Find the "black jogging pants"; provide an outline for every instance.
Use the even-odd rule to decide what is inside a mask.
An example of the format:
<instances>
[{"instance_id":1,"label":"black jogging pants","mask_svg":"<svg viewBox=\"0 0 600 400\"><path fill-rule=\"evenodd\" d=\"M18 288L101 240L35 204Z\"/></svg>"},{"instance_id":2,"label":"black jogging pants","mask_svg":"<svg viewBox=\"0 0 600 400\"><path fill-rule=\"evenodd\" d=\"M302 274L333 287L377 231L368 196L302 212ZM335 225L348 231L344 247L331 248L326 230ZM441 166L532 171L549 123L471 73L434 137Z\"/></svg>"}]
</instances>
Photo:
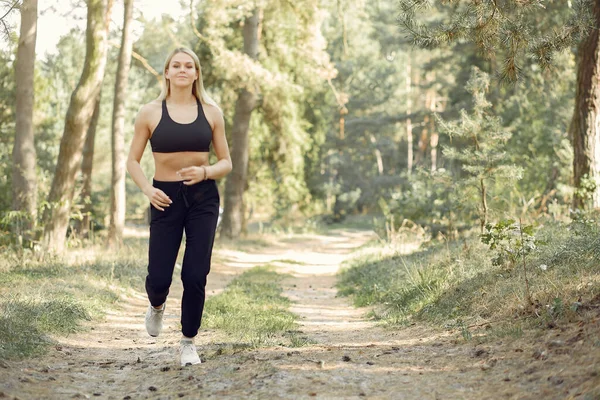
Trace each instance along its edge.
<instances>
[{"instance_id":1,"label":"black jogging pants","mask_svg":"<svg viewBox=\"0 0 600 400\"><path fill-rule=\"evenodd\" d=\"M211 257L219 213L220 198L215 180L207 180L188 186L179 181L169 182L153 180L153 185L167 194L172 201L169 207L165 207L165 211L161 211L151 206L148 273L145 284L150 303L156 307L162 305L166 300L172 280L173 273L184 230L186 237L186 245L181 274L184 291L182 301L181 320L183 336L195 337L200 326L204 307L207 276L210 270Z\"/></svg>"}]
</instances>

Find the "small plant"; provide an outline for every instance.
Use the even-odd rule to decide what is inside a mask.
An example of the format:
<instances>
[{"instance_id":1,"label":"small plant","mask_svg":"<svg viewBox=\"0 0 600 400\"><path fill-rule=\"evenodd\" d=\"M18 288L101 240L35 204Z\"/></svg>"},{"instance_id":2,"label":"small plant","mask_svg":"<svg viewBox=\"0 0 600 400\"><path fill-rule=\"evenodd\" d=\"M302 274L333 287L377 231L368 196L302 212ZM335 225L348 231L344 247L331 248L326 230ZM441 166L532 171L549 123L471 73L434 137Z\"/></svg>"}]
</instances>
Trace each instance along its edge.
<instances>
[{"instance_id":1,"label":"small plant","mask_svg":"<svg viewBox=\"0 0 600 400\"><path fill-rule=\"evenodd\" d=\"M598 231L598 223L597 216L594 212L581 209L576 209L574 210L570 210L571 223L569 225L569 230L573 232L576 236L583 236L591 234L596 234Z\"/></svg>"},{"instance_id":2,"label":"small plant","mask_svg":"<svg viewBox=\"0 0 600 400\"><path fill-rule=\"evenodd\" d=\"M512 219L499 221L495 224L487 224L485 227L485 233L481 235L481 239L482 243L487 244L491 250L497 250L498 254L492 259L493 265L502 265L507 264L511 267L514 267L520 257L524 257L536 248L539 243L535 236L534 229L532 225L523 226Z\"/></svg>"},{"instance_id":3,"label":"small plant","mask_svg":"<svg viewBox=\"0 0 600 400\"><path fill-rule=\"evenodd\" d=\"M533 305L527 274L526 255L537 248L539 241L536 239L533 225L523 226L520 220L518 226L514 220L511 219L498 222L495 225L487 224L485 233L481 235L481 241L489 246L491 250L498 250L498 255L491 261L495 265L502 265L507 263L511 268L515 266L520 257L522 261L524 277L526 301L528 306Z\"/></svg>"},{"instance_id":4,"label":"small plant","mask_svg":"<svg viewBox=\"0 0 600 400\"><path fill-rule=\"evenodd\" d=\"M562 299L560 298L554 298L552 305L549 305L549 313L552 317L554 319L560 318L563 314L565 310L564 304Z\"/></svg>"},{"instance_id":5,"label":"small plant","mask_svg":"<svg viewBox=\"0 0 600 400\"><path fill-rule=\"evenodd\" d=\"M592 203L594 195L596 191L597 185L596 180L592 178L587 174L586 174L581 178L579 186L575 191L574 195L578 203L583 206L587 208L593 208Z\"/></svg>"},{"instance_id":6,"label":"small plant","mask_svg":"<svg viewBox=\"0 0 600 400\"><path fill-rule=\"evenodd\" d=\"M467 325L461 320L459 320L458 323L458 327L460 328L461 334L463 338L466 342L470 341L472 338L472 334Z\"/></svg>"}]
</instances>

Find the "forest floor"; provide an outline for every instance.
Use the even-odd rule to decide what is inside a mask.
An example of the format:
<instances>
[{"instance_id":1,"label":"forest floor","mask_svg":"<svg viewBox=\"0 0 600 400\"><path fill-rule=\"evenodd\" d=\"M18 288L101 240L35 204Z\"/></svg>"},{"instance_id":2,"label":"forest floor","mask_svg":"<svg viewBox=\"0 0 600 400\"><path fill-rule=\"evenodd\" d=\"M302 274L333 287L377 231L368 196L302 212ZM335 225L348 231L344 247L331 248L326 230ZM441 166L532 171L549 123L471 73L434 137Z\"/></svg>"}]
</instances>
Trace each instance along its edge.
<instances>
[{"instance_id":1,"label":"forest floor","mask_svg":"<svg viewBox=\"0 0 600 400\"><path fill-rule=\"evenodd\" d=\"M256 249L232 250L232 246L217 249L207 289L208 296L219 293L235 277L251 267L269 263L276 266L278 272L289 274L282 283L285 295L293 301L291 311L299 315L300 330L309 340L307 345L294 348L278 347L240 349L225 341L216 331L202 330L196 339L203 364L181 368L177 362L179 308L182 288L179 279L175 279L167 305L165 327L160 337L152 338L147 335L143 326L147 301L144 292L124 297L118 308L110 311L105 319L84 332L56 339L59 343L44 356L20 361L0 362L0 398L43 399L97 398L102 399L248 398L257 399L360 399L598 399L600 384L600 347L583 339L578 326L526 334L520 338L476 344L461 338L460 334L422 325L393 329L381 327L364 316L368 310L353 308L350 298L336 297L335 274L354 250L373 238L373 232L345 229L319 234L284 236Z\"/></svg>"}]
</instances>

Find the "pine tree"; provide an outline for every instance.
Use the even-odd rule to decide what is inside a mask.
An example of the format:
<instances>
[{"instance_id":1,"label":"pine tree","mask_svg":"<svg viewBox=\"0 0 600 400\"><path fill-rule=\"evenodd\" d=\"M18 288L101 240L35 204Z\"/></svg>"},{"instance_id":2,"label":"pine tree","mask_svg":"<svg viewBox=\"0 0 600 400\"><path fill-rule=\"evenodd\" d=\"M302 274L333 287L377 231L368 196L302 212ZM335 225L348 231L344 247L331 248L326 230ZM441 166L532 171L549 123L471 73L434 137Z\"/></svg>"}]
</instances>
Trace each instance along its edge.
<instances>
[{"instance_id":1,"label":"pine tree","mask_svg":"<svg viewBox=\"0 0 600 400\"><path fill-rule=\"evenodd\" d=\"M522 65L529 56L545 70L552 68L554 57L558 52L577 44L577 90L573 115L569 131L574 151L573 168L573 181L578 193L590 191L591 204L595 207L600 207L600 169L596 157L597 149L600 145L600 128L595 124L600 96L600 66L598 55L600 51L600 0L574 0L569 2L532 0L482 2L477 0L451 1L441 7L447 9L449 17L433 27L415 20L416 12L431 5L430 0L400 0L401 23L410 34L415 44L425 47L436 47L459 40L473 41L486 56L493 61L502 58L502 66L496 67L502 80L514 82L521 78ZM572 203L576 207L581 207L585 204L580 196L575 196Z\"/></svg>"},{"instance_id":2,"label":"pine tree","mask_svg":"<svg viewBox=\"0 0 600 400\"><path fill-rule=\"evenodd\" d=\"M521 168L506 163L506 156L505 145L512 135L502 125L500 118L489 113L490 104L485 95L489 87L489 75L474 67L466 89L473 95L474 106L471 114L462 109L460 120L448 122L438 117L438 121L441 131L449 136L454 141L453 146L445 146L443 153L446 158L459 162L465 175L458 183L458 190L476 188L478 193L478 210L481 230L482 234L489 217L490 209L488 200L493 182L496 187L521 178L523 172Z\"/></svg>"}]
</instances>

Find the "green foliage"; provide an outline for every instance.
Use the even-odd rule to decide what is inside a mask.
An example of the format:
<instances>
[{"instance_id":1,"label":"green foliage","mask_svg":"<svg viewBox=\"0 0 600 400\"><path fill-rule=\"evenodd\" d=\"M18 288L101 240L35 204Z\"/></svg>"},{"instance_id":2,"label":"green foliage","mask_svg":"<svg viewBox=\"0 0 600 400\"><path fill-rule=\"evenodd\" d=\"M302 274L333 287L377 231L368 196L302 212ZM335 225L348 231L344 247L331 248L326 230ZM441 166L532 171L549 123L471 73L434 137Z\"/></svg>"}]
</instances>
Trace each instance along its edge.
<instances>
[{"instance_id":1,"label":"green foliage","mask_svg":"<svg viewBox=\"0 0 600 400\"><path fill-rule=\"evenodd\" d=\"M322 108L320 125L326 132L326 141L314 151L319 153L320 160L316 174L309 182L311 192L325 203L326 212L331 215L330 221L339 221L354 213L376 212L379 199L387 199L404 181L400 174L406 166L401 122L406 120L407 98L412 97L418 99L419 95L407 93L405 87L407 65L415 58L408 49L397 44L393 16L395 12L393 3L340 1L331 2L327 8L330 16L323 25L323 34L329 44L328 51L338 73L331 81L331 89L324 93L316 105ZM343 118L344 131L342 136L339 118Z\"/></svg>"},{"instance_id":2,"label":"green foliage","mask_svg":"<svg viewBox=\"0 0 600 400\"><path fill-rule=\"evenodd\" d=\"M515 266L518 260L524 257L536 248L539 243L536 239L533 225L522 226L520 223L518 224L512 219L499 221L495 224L486 224L485 229L485 233L481 235L481 241L489 246L490 250L496 250L497 254L492 261L492 265L505 265L507 262L511 267Z\"/></svg>"},{"instance_id":3,"label":"green foliage","mask_svg":"<svg viewBox=\"0 0 600 400\"><path fill-rule=\"evenodd\" d=\"M512 190L510 215L515 215L548 211L548 203L555 199L562 208L561 213L566 215L572 196L572 190L569 185L572 175L573 156L568 136L568 126L572 116L575 93L575 62L573 54L568 53L557 58L557 64L552 73L543 73L535 64L523 70L527 77L527 82L515 85L512 89L505 88L501 91L503 98L495 107L496 113L501 116L507 127L513 134L507 145L507 161L523 167L523 178L516 182Z\"/></svg>"},{"instance_id":4,"label":"green foliage","mask_svg":"<svg viewBox=\"0 0 600 400\"><path fill-rule=\"evenodd\" d=\"M485 96L489 86L489 76L474 67L471 77L467 85L467 90L473 95L474 107L470 114L463 110L460 121L448 122L438 117L440 130L458 143L444 148L443 154L450 160L458 162L465 176L456 183L467 191L469 187L478 189L479 217L482 227L487 223L489 211L488 199L490 188L490 183L494 182L499 190L503 190L509 184L522 178L522 168L506 163L505 159L506 153L505 146L511 135L502 125L500 118L489 114L487 110L491 105L487 100ZM459 142L462 146L458 147Z\"/></svg>"},{"instance_id":5,"label":"green foliage","mask_svg":"<svg viewBox=\"0 0 600 400\"><path fill-rule=\"evenodd\" d=\"M590 208L593 197L597 187L596 179L590 178L586 173L581 179L580 183L578 187L575 191L574 196L582 200L583 204Z\"/></svg>"},{"instance_id":6,"label":"green foliage","mask_svg":"<svg viewBox=\"0 0 600 400\"><path fill-rule=\"evenodd\" d=\"M411 221L416 224L428 228L433 238L441 234L449 238L456 237L458 232L471 228L473 216L476 212L475 205L478 200L474 197L467 197L465 192L456 190L455 179L448 170L442 169L432 172L419 168L406 180L406 184L392 194L389 204L389 214L394 215L395 221L399 224L406 220ZM384 210L384 215L388 214Z\"/></svg>"},{"instance_id":7,"label":"green foliage","mask_svg":"<svg viewBox=\"0 0 600 400\"><path fill-rule=\"evenodd\" d=\"M571 223L569 224L569 228L575 235L579 236L583 236L597 234L599 230L598 217L599 216L597 211L589 211L580 209L571 210Z\"/></svg>"},{"instance_id":8,"label":"green foliage","mask_svg":"<svg viewBox=\"0 0 600 400\"><path fill-rule=\"evenodd\" d=\"M200 38L193 31L188 18L178 21L166 16L154 21L140 20L142 31L133 48L160 73L167 51L178 44L192 47L200 56L206 88L224 110L227 132L231 130L233 111L239 88L259 91L259 104L251 119L249 178L244 200L247 217L264 221L275 218L281 227L318 214L327 214L326 222L338 222L354 214L381 214L381 200L386 202L397 229L406 219L422 226L435 236L453 237L470 228L482 214L482 194L476 178L484 176L490 219L499 219L506 215L524 216L526 212L565 214L574 194L570 184L572 153L566 133L572 107L575 61L572 54L561 51L585 24L585 2L547 2L543 13L531 4L501 3L494 14L493 3L462 1L432 3L425 17L420 19L422 0L404 0L401 5L414 4L400 16L404 22L411 18L433 44L449 44L426 50L413 48L397 30L398 3L347 0L320 2L308 0L293 3L268 0L258 4L262 7L261 44L257 62L244 59L241 23L255 5L238 0L196 2L195 19ZM40 207L44 204L54 171L69 97L81 72L84 52L83 32L75 29L59 40L56 53L37 60L35 125ZM92 216L96 231L104 227L108 210L110 176L110 133L116 50L112 47L104 83L101 115L97 135L93 177ZM11 158L14 123L14 43L1 56L0 138L0 209L10 210ZM156 79L137 59L133 59L127 96L126 142L133 137L133 117L141 105L157 97L160 89ZM472 141L453 132L439 137L437 163L432 167L433 137L452 124L464 132L475 129L491 133L499 146L488 154L464 152L474 147ZM514 64L527 83L504 87L482 75L467 85L473 64L488 74L503 68L502 59L509 60L511 51L515 52ZM149 203L131 179L127 179L127 219L143 222ZM412 127L413 169L409 171L407 131L408 119ZM149 148L141 161L146 177L154 174ZM76 189L72 216L76 219L84 202ZM485 98L473 101L473 89L485 85ZM17 243L4 232L1 243ZM487 23L478 27L473 25L481 15ZM83 243L73 236L70 244L79 246ZM109 36L114 40L121 33L114 29ZM536 54L537 63L523 56ZM435 26L447 33L437 35ZM554 66L541 69L538 64Z\"/></svg>"}]
</instances>

